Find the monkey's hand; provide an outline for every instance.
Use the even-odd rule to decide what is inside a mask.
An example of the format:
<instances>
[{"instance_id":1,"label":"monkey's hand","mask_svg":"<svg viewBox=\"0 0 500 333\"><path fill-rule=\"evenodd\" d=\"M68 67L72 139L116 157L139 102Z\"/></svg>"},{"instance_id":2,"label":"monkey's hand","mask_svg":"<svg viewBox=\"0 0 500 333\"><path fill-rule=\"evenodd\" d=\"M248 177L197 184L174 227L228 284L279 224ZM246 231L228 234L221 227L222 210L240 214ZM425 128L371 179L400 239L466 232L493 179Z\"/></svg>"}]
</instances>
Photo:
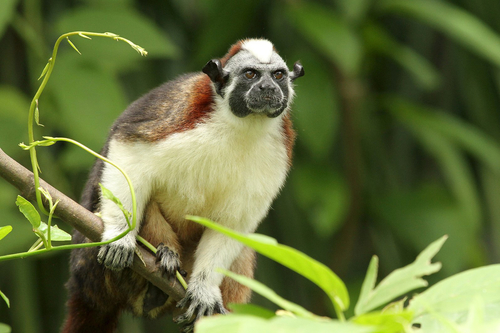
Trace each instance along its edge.
<instances>
[{"instance_id":1,"label":"monkey's hand","mask_svg":"<svg viewBox=\"0 0 500 333\"><path fill-rule=\"evenodd\" d=\"M133 259L134 258L135 242L131 242L127 239L128 235L116 241L101 247L98 253L97 259L99 263L104 265L107 268L114 270L121 270L132 265Z\"/></svg>"},{"instance_id":2,"label":"monkey's hand","mask_svg":"<svg viewBox=\"0 0 500 333\"><path fill-rule=\"evenodd\" d=\"M160 271L168 277L175 277L177 270L185 277L185 271L181 270L180 267L181 262L178 253L162 243L157 248L156 258L156 262L158 266Z\"/></svg>"},{"instance_id":3,"label":"monkey's hand","mask_svg":"<svg viewBox=\"0 0 500 333\"><path fill-rule=\"evenodd\" d=\"M185 296L177 305L178 308L187 308L186 312L178 316L174 320L175 322L182 326L181 332L186 333L190 333L194 331L194 325L197 320L204 316L210 316L214 314L226 314L227 312L223 305L221 293L218 286L208 286L203 283L197 283L197 281L190 282Z\"/></svg>"}]
</instances>

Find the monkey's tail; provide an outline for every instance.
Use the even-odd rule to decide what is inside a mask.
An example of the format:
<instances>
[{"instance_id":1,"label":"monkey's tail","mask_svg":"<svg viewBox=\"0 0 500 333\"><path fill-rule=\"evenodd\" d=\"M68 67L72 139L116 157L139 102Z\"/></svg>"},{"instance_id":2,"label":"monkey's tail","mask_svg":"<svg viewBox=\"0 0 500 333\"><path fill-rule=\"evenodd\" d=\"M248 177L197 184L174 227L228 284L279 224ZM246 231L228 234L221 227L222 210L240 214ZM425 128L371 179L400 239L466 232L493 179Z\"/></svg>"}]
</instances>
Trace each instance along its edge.
<instances>
[{"instance_id":1,"label":"monkey's tail","mask_svg":"<svg viewBox=\"0 0 500 333\"><path fill-rule=\"evenodd\" d=\"M63 333L111 333L115 331L117 327L119 315L121 311L121 307L110 304L105 308L93 306L80 293L74 293L68 301L67 305L68 313L65 322L61 331Z\"/></svg>"}]
</instances>

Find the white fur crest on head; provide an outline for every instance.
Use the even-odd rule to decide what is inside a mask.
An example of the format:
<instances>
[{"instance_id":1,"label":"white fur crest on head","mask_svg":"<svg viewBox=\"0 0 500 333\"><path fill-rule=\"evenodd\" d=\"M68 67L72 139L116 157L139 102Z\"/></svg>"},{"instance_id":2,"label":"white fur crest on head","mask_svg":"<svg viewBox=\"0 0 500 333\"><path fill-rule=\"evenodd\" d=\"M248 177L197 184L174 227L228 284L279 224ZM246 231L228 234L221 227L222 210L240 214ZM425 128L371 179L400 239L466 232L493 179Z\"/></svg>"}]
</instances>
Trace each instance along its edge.
<instances>
[{"instance_id":1,"label":"white fur crest on head","mask_svg":"<svg viewBox=\"0 0 500 333\"><path fill-rule=\"evenodd\" d=\"M250 39L242 42L242 49L243 49L249 52L254 56L262 63L270 63L272 54L273 54L274 48L273 44L269 41L265 39Z\"/></svg>"}]
</instances>

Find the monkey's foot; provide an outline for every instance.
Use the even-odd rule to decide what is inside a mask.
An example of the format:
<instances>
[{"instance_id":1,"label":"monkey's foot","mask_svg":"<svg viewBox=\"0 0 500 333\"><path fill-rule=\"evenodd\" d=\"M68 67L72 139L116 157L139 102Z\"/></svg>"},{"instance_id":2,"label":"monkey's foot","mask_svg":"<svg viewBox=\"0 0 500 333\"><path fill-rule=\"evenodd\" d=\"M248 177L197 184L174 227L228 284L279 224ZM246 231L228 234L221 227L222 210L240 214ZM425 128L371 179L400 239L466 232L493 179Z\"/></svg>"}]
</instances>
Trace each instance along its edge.
<instances>
[{"instance_id":1,"label":"monkey's foot","mask_svg":"<svg viewBox=\"0 0 500 333\"><path fill-rule=\"evenodd\" d=\"M216 290L209 291L206 287L202 288L195 288L197 287L192 285L195 283L190 283L184 298L178 302L177 307L180 308L187 308L186 312L174 318L174 321L182 327L181 330L184 333L190 333L194 331L194 326L195 322L204 316L210 316L216 314L226 314L227 310L224 308L219 287L214 287Z\"/></svg>"},{"instance_id":2,"label":"monkey's foot","mask_svg":"<svg viewBox=\"0 0 500 333\"><path fill-rule=\"evenodd\" d=\"M101 247L98 253L97 259L99 263L104 265L107 268L114 270L122 270L123 268L130 267L132 264L134 256L134 247L125 246L117 242L112 243L108 244Z\"/></svg>"},{"instance_id":3,"label":"monkey's foot","mask_svg":"<svg viewBox=\"0 0 500 333\"><path fill-rule=\"evenodd\" d=\"M181 262L178 253L162 243L157 247L156 259L156 263L158 264L160 271L170 277L176 275L176 271L180 271L185 276L185 272L180 269Z\"/></svg>"}]
</instances>

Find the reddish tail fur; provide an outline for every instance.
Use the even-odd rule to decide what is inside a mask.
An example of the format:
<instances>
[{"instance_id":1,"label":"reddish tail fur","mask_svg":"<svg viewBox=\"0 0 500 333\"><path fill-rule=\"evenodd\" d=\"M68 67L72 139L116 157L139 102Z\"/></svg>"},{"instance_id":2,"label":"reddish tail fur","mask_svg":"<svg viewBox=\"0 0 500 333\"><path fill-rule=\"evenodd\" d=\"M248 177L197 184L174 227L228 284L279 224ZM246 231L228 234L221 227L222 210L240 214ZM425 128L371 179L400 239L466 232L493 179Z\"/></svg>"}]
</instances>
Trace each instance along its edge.
<instances>
[{"instance_id":1,"label":"reddish tail fur","mask_svg":"<svg viewBox=\"0 0 500 333\"><path fill-rule=\"evenodd\" d=\"M66 321L62 329L61 333L95 333L99 332L106 333L110 333L115 331L117 327L120 310L118 307L112 307L104 310L89 306L87 302L78 294L74 294L69 300L67 305L68 313Z\"/></svg>"}]
</instances>

